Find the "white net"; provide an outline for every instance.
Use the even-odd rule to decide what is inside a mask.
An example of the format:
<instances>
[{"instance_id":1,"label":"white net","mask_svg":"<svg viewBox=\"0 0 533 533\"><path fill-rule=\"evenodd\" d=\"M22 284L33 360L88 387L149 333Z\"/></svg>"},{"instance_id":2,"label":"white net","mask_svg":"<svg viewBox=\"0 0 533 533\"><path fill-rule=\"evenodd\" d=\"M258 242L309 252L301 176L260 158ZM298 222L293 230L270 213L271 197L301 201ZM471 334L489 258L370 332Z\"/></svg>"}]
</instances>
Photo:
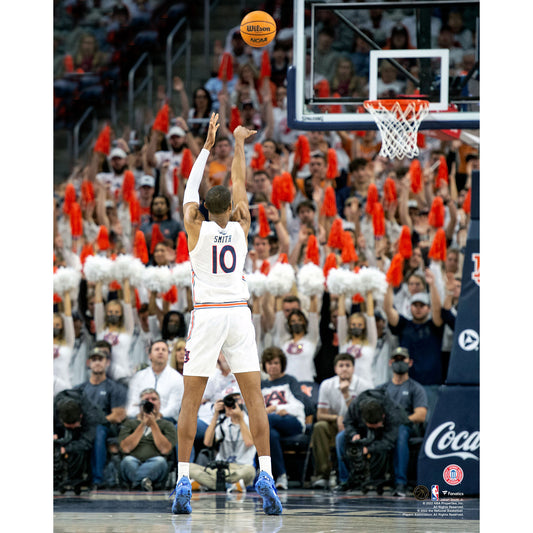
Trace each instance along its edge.
<instances>
[{"instance_id":1,"label":"white net","mask_svg":"<svg viewBox=\"0 0 533 533\"><path fill-rule=\"evenodd\" d=\"M422 100L398 101L382 100L364 101L364 108L370 112L376 122L382 137L382 144L380 155L385 157L402 159L406 157L411 158L416 157L419 153L417 142L417 135L420 124L428 112L429 102Z\"/></svg>"}]
</instances>

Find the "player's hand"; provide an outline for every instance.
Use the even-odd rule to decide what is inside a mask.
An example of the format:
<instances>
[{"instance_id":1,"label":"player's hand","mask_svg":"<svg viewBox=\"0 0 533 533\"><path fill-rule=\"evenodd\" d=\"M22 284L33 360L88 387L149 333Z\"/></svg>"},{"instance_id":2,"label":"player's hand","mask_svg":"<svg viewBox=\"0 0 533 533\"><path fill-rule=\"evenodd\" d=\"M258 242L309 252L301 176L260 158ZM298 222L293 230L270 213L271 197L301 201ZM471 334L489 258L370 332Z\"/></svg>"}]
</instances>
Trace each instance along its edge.
<instances>
[{"instance_id":1,"label":"player's hand","mask_svg":"<svg viewBox=\"0 0 533 533\"><path fill-rule=\"evenodd\" d=\"M244 140L258 132L255 130L250 130L247 128L243 126L239 125L235 129L233 133L235 139L238 140Z\"/></svg>"},{"instance_id":2,"label":"player's hand","mask_svg":"<svg viewBox=\"0 0 533 533\"><path fill-rule=\"evenodd\" d=\"M209 151L211 150L214 145L217 131L220 125L218 122L219 118L219 114L213 112L210 118L208 130L206 140L204 144L204 148Z\"/></svg>"}]
</instances>

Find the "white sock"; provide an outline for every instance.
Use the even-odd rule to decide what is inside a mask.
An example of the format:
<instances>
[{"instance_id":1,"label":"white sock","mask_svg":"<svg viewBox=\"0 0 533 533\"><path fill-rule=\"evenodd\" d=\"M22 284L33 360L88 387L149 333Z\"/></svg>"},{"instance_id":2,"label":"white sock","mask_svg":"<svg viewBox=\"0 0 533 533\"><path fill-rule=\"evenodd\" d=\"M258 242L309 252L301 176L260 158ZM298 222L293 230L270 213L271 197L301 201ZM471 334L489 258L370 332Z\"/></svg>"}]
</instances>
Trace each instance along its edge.
<instances>
[{"instance_id":1,"label":"white sock","mask_svg":"<svg viewBox=\"0 0 533 533\"><path fill-rule=\"evenodd\" d=\"M178 470L177 481L178 481L184 476L189 477L189 462L178 462Z\"/></svg>"},{"instance_id":2,"label":"white sock","mask_svg":"<svg viewBox=\"0 0 533 533\"><path fill-rule=\"evenodd\" d=\"M271 460L271 456L261 456L257 459L259 459L259 465L260 471L264 471L271 476L272 476Z\"/></svg>"}]
</instances>

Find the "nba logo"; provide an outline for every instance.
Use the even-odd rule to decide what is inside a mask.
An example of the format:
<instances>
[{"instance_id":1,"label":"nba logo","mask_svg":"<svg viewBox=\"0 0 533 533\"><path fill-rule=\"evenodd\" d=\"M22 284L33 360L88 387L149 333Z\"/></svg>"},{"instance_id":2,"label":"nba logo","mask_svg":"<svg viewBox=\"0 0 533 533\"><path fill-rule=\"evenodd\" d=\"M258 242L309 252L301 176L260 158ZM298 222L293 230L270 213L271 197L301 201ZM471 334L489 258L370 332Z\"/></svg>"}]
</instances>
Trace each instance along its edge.
<instances>
[{"instance_id":1,"label":"nba logo","mask_svg":"<svg viewBox=\"0 0 533 533\"><path fill-rule=\"evenodd\" d=\"M431 488L431 497L432 501L438 501L439 499L439 486L437 485L432 485Z\"/></svg>"}]
</instances>

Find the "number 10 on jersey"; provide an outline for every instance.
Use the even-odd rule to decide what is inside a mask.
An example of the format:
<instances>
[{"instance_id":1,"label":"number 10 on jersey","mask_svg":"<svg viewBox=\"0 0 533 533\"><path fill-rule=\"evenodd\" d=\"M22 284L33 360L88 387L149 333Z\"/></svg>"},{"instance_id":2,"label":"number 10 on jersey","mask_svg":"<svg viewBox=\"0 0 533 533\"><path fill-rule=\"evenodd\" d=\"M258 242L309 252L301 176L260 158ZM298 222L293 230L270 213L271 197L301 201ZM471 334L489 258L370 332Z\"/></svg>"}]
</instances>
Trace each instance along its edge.
<instances>
[{"instance_id":1,"label":"number 10 on jersey","mask_svg":"<svg viewBox=\"0 0 533 533\"><path fill-rule=\"evenodd\" d=\"M225 273L230 273L234 271L236 267L236 254L233 246L229 245L223 246L218 252L218 246L214 245L212 247L212 270L213 274L219 273L219 268ZM229 253L231 257L227 257Z\"/></svg>"}]
</instances>

